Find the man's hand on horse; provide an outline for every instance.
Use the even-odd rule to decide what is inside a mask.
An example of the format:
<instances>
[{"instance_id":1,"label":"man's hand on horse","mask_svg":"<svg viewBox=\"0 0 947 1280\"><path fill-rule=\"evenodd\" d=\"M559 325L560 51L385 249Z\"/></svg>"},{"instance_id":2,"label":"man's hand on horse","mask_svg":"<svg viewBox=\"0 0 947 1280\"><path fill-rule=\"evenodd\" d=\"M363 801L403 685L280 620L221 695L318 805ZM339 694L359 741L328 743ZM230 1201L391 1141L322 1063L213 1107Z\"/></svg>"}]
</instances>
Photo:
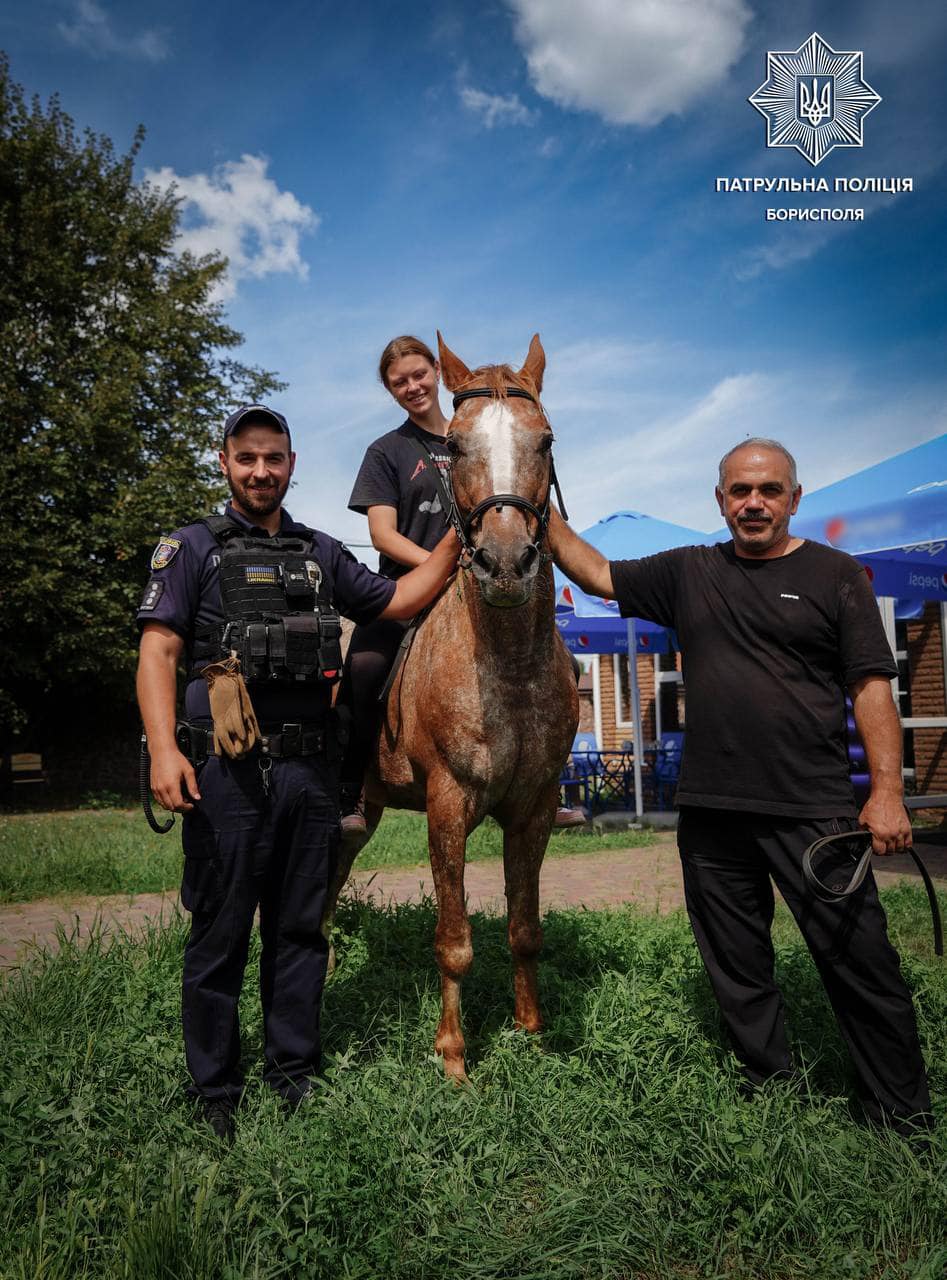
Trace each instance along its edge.
<instances>
[{"instance_id":1,"label":"man's hand on horse","mask_svg":"<svg viewBox=\"0 0 947 1280\"><path fill-rule=\"evenodd\" d=\"M152 756L150 781L153 794L163 808L174 813L186 813L194 808L193 802L201 798L194 769L189 760L176 750Z\"/></svg>"},{"instance_id":2,"label":"man's hand on horse","mask_svg":"<svg viewBox=\"0 0 947 1280\"><path fill-rule=\"evenodd\" d=\"M862 809L859 818L859 825L871 833L873 852L878 855L891 855L903 852L912 844L911 825L900 794L892 792L873 792Z\"/></svg>"}]
</instances>

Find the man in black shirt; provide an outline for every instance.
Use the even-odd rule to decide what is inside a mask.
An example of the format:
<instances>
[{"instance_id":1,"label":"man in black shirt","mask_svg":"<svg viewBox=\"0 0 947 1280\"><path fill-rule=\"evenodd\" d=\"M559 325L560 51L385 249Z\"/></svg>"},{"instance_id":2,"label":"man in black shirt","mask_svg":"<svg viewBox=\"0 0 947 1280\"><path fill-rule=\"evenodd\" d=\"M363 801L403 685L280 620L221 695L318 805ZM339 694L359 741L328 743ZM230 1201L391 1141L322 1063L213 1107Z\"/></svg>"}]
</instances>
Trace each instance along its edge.
<instances>
[{"instance_id":1,"label":"man in black shirt","mask_svg":"<svg viewBox=\"0 0 947 1280\"><path fill-rule=\"evenodd\" d=\"M549 533L556 562L584 591L618 600L623 616L638 616L674 628L679 638L687 698L687 727L677 800L680 810L678 838L688 912L712 986L750 1087L792 1071L781 996L773 978L773 877L811 949L854 1061L865 1111L871 1119L905 1132L932 1124L928 1089L911 1002L871 876L844 909L807 893L801 871L804 849L822 835L866 828L879 855L900 852L910 843L910 827L903 803L900 725L888 682L897 674L865 569L845 553L791 536L789 523L802 497L793 458L779 443L755 438L737 446L722 459L716 497L733 539L725 544L679 548L639 560L608 562L553 514ZM849 691L871 774L871 796L857 815L849 774L844 698Z\"/></svg>"}]
</instances>

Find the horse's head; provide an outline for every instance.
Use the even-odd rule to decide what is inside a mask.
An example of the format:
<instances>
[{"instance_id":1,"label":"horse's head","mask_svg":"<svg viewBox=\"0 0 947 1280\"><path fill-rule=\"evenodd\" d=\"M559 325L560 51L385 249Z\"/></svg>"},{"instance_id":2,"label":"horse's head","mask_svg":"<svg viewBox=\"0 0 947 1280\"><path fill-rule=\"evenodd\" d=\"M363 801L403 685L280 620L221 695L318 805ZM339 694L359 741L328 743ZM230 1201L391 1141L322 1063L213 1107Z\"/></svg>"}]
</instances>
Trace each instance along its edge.
<instances>
[{"instance_id":1,"label":"horse's head","mask_svg":"<svg viewBox=\"0 0 947 1280\"><path fill-rule=\"evenodd\" d=\"M455 394L455 411L447 437L456 510L464 532L466 558L487 603L508 608L524 604L532 595L542 558L540 546L544 538L552 477L552 432L539 400L546 357L537 334L533 337L525 363L517 373L505 365L481 367L472 371L448 348L438 332L440 364L446 387Z\"/></svg>"}]
</instances>

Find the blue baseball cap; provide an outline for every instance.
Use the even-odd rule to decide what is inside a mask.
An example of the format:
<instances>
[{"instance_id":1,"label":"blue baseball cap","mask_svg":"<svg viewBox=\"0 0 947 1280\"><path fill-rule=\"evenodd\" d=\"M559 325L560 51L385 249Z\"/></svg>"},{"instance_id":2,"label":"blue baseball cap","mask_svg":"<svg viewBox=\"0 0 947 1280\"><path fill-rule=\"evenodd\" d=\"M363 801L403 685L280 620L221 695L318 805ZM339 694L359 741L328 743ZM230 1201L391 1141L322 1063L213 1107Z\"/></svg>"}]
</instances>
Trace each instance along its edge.
<instances>
[{"instance_id":1,"label":"blue baseball cap","mask_svg":"<svg viewBox=\"0 0 947 1280\"><path fill-rule=\"evenodd\" d=\"M251 421L257 421L269 424L286 435L291 449L291 438L287 421L282 414L263 405L258 404L244 405L229 415L225 422L223 436L224 442L229 437L239 431L241 427Z\"/></svg>"}]
</instances>

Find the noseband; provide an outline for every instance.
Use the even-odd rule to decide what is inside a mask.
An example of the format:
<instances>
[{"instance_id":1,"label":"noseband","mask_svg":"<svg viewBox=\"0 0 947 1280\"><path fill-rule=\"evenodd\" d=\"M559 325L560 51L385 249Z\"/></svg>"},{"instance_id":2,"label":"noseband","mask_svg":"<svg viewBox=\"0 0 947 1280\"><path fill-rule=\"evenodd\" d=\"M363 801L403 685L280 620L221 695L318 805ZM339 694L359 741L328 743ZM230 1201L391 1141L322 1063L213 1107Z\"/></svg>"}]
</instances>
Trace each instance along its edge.
<instances>
[{"instance_id":1,"label":"noseband","mask_svg":"<svg viewBox=\"0 0 947 1280\"><path fill-rule=\"evenodd\" d=\"M450 500L449 517L463 548L462 562L470 563L477 550L470 534L475 523L490 508L500 511L505 506L516 507L535 517L539 523L535 545L537 551L546 534L550 511L551 491L555 489L559 509L564 519L568 519L556 473L553 459L550 451L550 481L542 510L520 495L505 493L495 494L480 502L466 515L462 516L457 507L452 481L448 470L448 488ZM488 388L474 388L456 393L453 398L453 407L455 411L462 402L474 398L493 398L495 392ZM524 389L510 386L505 388L506 397L525 398L539 407L536 397Z\"/></svg>"}]
</instances>

